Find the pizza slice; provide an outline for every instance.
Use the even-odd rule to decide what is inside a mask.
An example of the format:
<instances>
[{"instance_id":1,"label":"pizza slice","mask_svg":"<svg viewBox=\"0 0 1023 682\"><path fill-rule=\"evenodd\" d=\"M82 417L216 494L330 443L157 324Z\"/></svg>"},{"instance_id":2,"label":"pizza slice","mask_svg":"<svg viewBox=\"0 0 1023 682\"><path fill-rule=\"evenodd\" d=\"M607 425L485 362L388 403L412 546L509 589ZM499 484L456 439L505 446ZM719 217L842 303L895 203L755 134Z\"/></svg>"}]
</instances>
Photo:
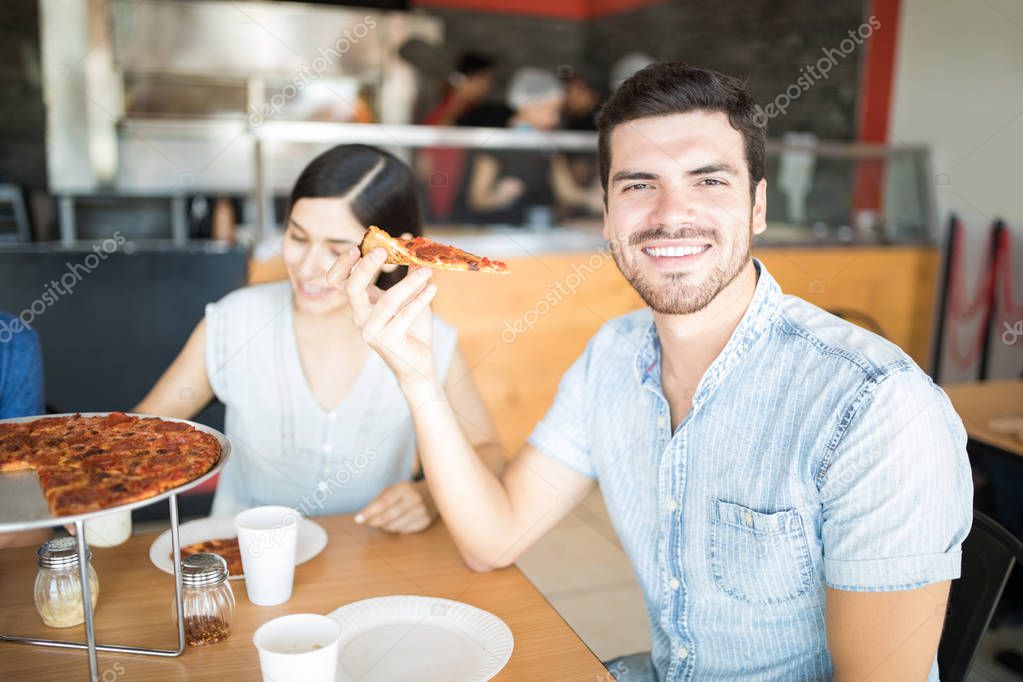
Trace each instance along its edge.
<instances>
[{"instance_id":1,"label":"pizza slice","mask_svg":"<svg viewBox=\"0 0 1023 682\"><path fill-rule=\"evenodd\" d=\"M387 254L386 264L412 265L444 270L484 272L498 274L508 274L509 270L505 263L478 256L452 246L439 243L423 237L408 239L396 238L376 226L370 226L363 239L360 248L362 255L367 255L375 248L383 248Z\"/></svg>"},{"instance_id":2,"label":"pizza slice","mask_svg":"<svg viewBox=\"0 0 1023 682\"><path fill-rule=\"evenodd\" d=\"M243 575L241 552L238 538L213 539L199 542L184 546L180 549L182 558L199 553L211 553L219 555L226 561L230 576L239 576Z\"/></svg>"}]
</instances>

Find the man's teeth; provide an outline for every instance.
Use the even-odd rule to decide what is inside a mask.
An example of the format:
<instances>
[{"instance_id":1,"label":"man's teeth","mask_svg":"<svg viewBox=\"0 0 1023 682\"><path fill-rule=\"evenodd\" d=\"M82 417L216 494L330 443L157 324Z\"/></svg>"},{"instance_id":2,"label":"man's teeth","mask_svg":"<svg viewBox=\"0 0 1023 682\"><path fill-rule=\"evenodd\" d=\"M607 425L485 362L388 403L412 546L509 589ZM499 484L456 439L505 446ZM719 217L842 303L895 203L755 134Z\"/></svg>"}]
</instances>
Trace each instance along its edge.
<instances>
[{"instance_id":1,"label":"man's teeth","mask_svg":"<svg viewBox=\"0 0 1023 682\"><path fill-rule=\"evenodd\" d=\"M710 247L708 245L702 245L698 246L655 247L651 248L645 248L644 252L652 256L659 257L678 257L695 255L701 253Z\"/></svg>"}]
</instances>

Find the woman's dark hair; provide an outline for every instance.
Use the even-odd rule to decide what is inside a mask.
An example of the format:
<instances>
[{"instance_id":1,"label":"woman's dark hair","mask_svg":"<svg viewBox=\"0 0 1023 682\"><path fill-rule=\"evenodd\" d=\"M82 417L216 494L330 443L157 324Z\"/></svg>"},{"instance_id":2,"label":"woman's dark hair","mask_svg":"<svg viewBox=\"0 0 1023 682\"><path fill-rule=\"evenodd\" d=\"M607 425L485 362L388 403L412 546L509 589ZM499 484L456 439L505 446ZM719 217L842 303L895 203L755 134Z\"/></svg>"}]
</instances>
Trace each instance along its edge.
<instances>
[{"instance_id":1,"label":"woman's dark hair","mask_svg":"<svg viewBox=\"0 0 1023 682\"><path fill-rule=\"evenodd\" d=\"M348 198L355 218L365 227L376 225L396 238L407 232L417 237L422 234L422 221L412 172L407 165L388 152L363 144L337 145L322 153L306 166L296 181L289 200L289 214L298 200L305 198ZM376 285L385 290L404 277L407 268L401 267L392 273L382 273Z\"/></svg>"},{"instance_id":2,"label":"woman's dark hair","mask_svg":"<svg viewBox=\"0 0 1023 682\"><path fill-rule=\"evenodd\" d=\"M692 67L680 62L654 63L642 69L621 84L604 105L597 116L598 130L598 148L601 179L606 201L609 179L611 134L616 126L636 119L697 111L721 112L726 114L732 127L742 134L750 182L751 197L755 196L755 188L765 173L766 117L742 81L715 71Z\"/></svg>"}]
</instances>

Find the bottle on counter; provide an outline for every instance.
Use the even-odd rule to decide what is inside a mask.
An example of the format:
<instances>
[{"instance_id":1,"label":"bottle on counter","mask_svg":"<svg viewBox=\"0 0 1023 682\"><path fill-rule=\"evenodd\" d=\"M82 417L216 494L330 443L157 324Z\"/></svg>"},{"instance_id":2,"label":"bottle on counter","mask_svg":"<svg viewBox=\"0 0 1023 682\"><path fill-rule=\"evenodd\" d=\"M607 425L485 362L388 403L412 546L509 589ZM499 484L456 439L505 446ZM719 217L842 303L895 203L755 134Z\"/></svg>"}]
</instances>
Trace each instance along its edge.
<instances>
[{"instance_id":1,"label":"bottle on counter","mask_svg":"<svg viewBox=\"0 0 1023 682\"><path fill-rule=\"evenodd\" d=\"M184 558L181 563L183 610L186 642L190 646L201 646L226 640L229 635L236 600L228 580L228 570L226 561L218 555L210 553L199 553Z\"/></svg>"},{"instance_id":2,"label":"bottle on counter","mask_svg":"<svg viewBox=\"0 0 1023 682\"><path fill-rule=\"evenodd\" d=\"M75 537L63 537L53 539L43 544L37 552L39 570L36 577L34 593L36 607L45 625L56 628L70 627L84 623L84 616L77 541ZM99 591L98 577L92 565L90 551L89 556L88 576L91 605L95 614Z\"/></svg>"}]
</instances>

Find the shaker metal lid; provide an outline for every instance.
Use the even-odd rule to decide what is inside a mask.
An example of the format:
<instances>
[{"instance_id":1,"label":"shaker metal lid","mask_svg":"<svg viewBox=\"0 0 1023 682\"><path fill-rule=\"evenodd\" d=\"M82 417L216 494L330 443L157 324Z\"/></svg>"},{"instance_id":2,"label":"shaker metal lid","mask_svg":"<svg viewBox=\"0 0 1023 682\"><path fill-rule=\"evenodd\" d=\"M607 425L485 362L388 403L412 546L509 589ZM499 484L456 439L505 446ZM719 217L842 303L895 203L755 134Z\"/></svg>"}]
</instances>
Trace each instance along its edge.
<instances>
[{"instance_id":1,"label":"shaker metal lid","mask_svg":"<svg viewBox=\"0 0 1023 682\"><path fill-rule=\"evenodd\" d=\"M211 553L197 553L182 559L181 564L182 581L185 586L205 586L220 583L227 579L228 575L227 563L221 556Z\"/></svg>"},{"instance_id":2,"label":"shaker metal lid","mask_svg":"<svg viewBox=\"0 0 1023 682\"><path fill-rule=\"evenodd\" d=\"M75 537L67 536L52 539L43 544L37 552L37 562L40 567L49 568L67 568L77 566L79 562L78 555L78 544ZM91 560L92 554L89 550L87 556Z\"/></svg>"}]
</instances>

